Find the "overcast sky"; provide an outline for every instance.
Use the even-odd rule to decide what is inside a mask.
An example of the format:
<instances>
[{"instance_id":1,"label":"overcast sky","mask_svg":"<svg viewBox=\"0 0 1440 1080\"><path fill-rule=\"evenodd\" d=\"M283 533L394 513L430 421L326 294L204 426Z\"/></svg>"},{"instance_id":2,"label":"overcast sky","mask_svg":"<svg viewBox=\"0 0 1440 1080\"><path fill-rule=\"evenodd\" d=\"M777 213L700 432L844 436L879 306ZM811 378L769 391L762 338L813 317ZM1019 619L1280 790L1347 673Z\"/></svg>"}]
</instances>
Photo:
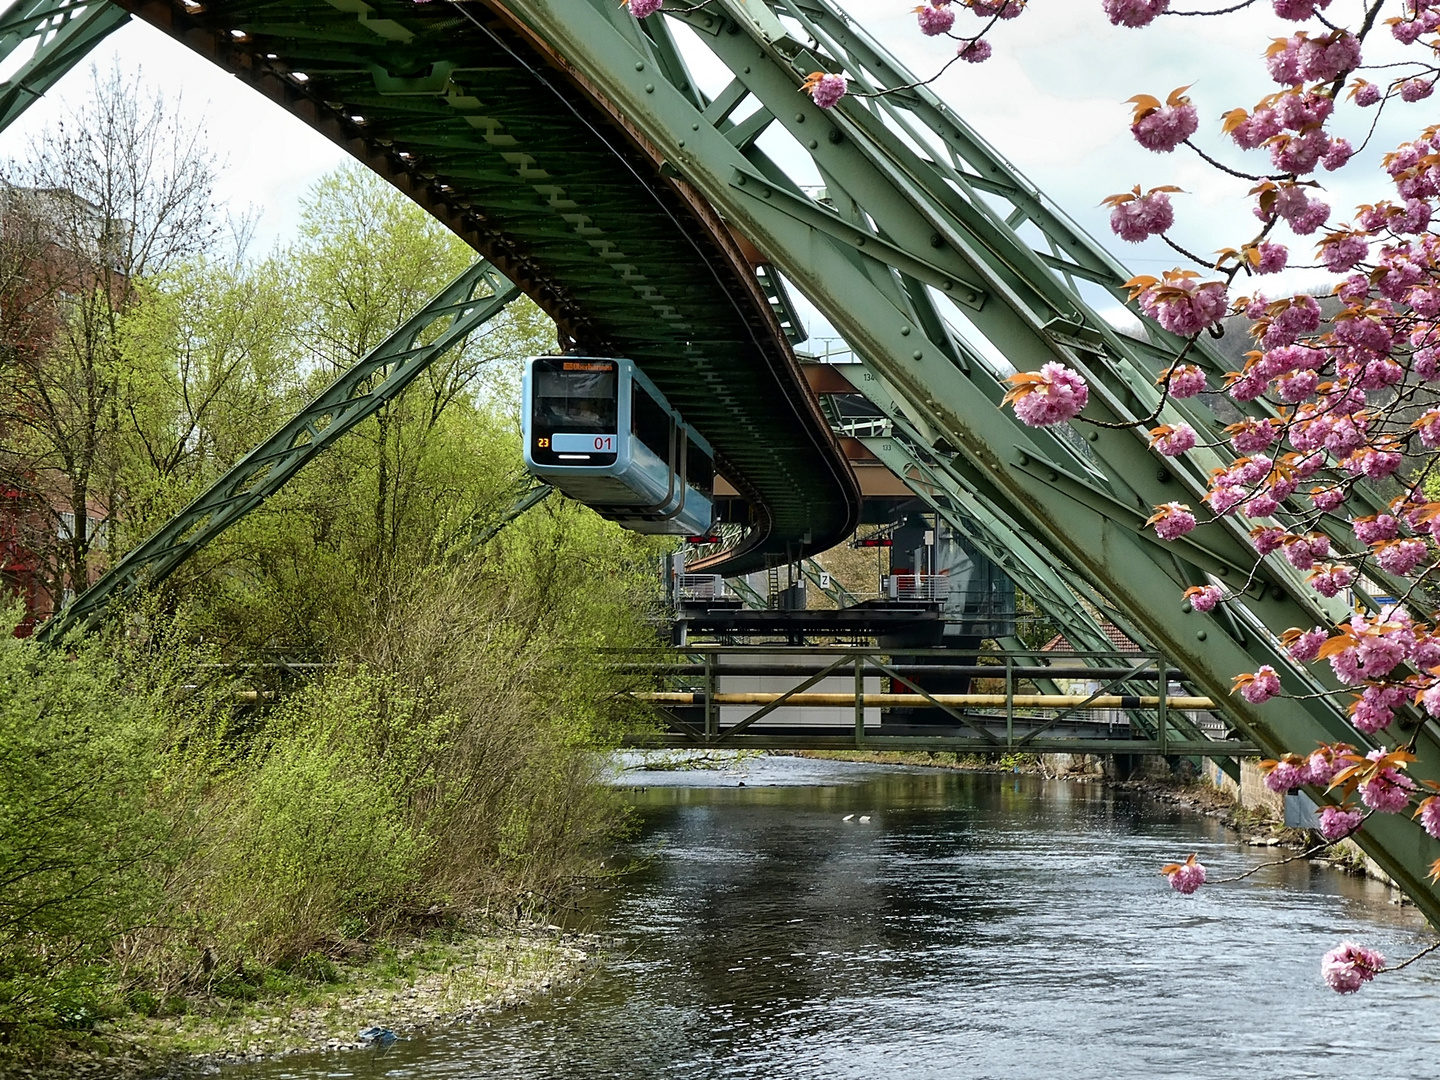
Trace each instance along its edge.
<instances>
[{"instance_id":1,"label":"overcast sky","mask_svg":"<svg viewBox=\"0 0 1440 1080\"><path fill-rule=\"evenodd\" d=\"M1100 200L1134 185L1178 184L1187 194L1175 196L1177 240L1204 253L1245 240L1255 231L1241 181L1222 176L1183 147L1169 156L1140 150L1128 132L1129 96L1144 92L1160 97L1186 83L1202 117L1199 139L1223 160L1251 171L1264 171L1264 151L1241 153L1219 135L1220 114L1278 89L1265 73L1260 55L1271 38L1294 30L1262 2L1250 10L1221 18L1167 18L1139 32L1109 26L1097 0L1033 0L1025 16L994 28L994 57L982 65L955 64L936 84L936 91L1018 168L1136 272L1154 273L1176 264L1178 258L1156 240L1130 246L1111 236ZM203 125L223 164L219 194L238 210L252 205L261 212L256 249L263 251L294 234L299 198L318 177L346 160L344 153L279 108L149 26L134 20L95 51L92 61L103 67L115 60L180 101L181 111ZM1347 219L1355 203L1387 196L1377 171L1380 154L1410 133L1439 118L1438 97L1414 105L1393 104L1368 152L1337 177L1321 172L1337 222ZM918 73L930 74L950 56L955 43L922 37L915 28L914 0L851 0L847 8ZM87 65L72 72L0 138L0 157L21 158L33 133L82 97L89 80ZM1373 113L1351 111L1337 129L1358 144ZM1367 49L1366 61L1393 58L1389 35L1381 30ZM1343 21L1360 9L1360 0L1334 0L1329 13ZM1311 261L1314 237L1292 244L1292 263ZM1325 279L1323 274L1288 274L1284 284L1295 287ZM961 10L956 30L978 27L981 21ZM1176 0L1176 7L1225 6L1204 0ZM1281 289L1273 277L1264 281L1272 295Z\"/></svg>"}]
</instances>

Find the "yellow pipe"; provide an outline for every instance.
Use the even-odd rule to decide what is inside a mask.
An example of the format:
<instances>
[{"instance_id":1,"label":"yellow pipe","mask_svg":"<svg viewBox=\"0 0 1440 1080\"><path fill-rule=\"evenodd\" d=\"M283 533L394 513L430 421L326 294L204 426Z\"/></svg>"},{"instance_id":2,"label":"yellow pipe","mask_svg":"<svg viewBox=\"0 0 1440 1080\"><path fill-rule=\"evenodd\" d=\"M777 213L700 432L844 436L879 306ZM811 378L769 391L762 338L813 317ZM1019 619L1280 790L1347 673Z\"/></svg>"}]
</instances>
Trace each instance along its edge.
<instances>
[{"instance_id":1,"label":"yellow pipe","mask_svg":"<svg viewBox=\"0 0 1440 1080\"><path fill-rule=\"evenodd\" d=\"M954 707L1004 707L1010 699L1016 708L1071 708L1083 706L1088 709L1125 708L1156 708L1160 703L1159 696L1082 695L1018 694L1009 699L1003 694L936 694L929 698L919 694L897 693L863 694L864 704L878 707L926 707L936 703ZM795 693L785 699L783 704L789 706L853 706L857 700L854 693ZM716 693L711 700L718 705L768 705L785 696L778 692L748 692L744 693ZM665 705L698 705L704 702L704 694L687 692L637 692L632 695L636 700ZM1172 696L1166 699L1167 708L1183 710L1209 710L1215 708L1213 700L1207 697Z\"/></svg>"}]
</instances>

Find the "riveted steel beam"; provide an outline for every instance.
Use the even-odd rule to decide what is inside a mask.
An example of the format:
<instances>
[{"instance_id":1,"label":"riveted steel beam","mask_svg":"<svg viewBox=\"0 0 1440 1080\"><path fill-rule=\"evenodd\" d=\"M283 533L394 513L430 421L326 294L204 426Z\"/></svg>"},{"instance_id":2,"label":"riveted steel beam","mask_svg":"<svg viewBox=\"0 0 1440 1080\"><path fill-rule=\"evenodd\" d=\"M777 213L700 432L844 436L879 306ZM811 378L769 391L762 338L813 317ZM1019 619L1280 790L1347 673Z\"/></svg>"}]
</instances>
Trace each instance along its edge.
<instances>
[{"instance_id":1,"label":"riveted steel beam","mask_svg":"<svg viewBox=\"0 0 1440 1080\"><path fill-rule=\"evenodd\" d=\"M0 62L33 42L34 52L0 86L0 132L6 128L107 36L128 21L127 13L103 0L19 0L0 11Z\"/></svg>"}]
</instances>

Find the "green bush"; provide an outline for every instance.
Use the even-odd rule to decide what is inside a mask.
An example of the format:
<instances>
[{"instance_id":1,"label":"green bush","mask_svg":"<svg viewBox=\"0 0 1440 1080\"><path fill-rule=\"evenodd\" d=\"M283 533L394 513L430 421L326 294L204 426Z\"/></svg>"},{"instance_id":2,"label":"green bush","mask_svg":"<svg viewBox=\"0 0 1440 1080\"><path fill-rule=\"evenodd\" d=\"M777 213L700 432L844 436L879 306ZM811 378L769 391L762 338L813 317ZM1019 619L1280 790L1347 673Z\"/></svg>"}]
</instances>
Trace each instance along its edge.
<instances>
[{"instance_id":1,"label":"green bush","mask_svg":"<svg viewBox=\"0 0 1440 1080\"><path fill-rule=\"evenodd\" d=\"M102 968L117 938L145 924L154 906L158 870L165 854L166 825L149 800L157 765L154 740L143 710L122 692L114 666L94 649L74 657L7 636L0 637L0 1020L86 1025L96 1011Z\"/></svg>"}]
</instances>

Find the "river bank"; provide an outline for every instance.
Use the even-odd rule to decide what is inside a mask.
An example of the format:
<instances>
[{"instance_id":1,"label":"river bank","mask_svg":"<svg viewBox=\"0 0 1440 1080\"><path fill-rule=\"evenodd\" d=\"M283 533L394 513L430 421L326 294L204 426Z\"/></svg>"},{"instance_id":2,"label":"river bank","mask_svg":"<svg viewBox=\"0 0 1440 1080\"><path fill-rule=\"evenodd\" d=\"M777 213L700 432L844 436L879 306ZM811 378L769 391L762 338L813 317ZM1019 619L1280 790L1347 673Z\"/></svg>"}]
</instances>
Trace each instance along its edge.
<instances>
[{"instance_id":1,"label":"river bank","mask_svg":"<svg viewBox=\"0 0 1440 1080\"><path fill-rule=\"evenodd\" d=\"M600 939L539 924L512 928L477 926L453 933L385 944L358 962L326 964L319 979L283 983L265 980L246 995L234 986L187 995L170 1016L145 1016L135 1012L103 1022L55 1047L44 1065L0 1059L0 1076L43 1080L80 1075L110 1078L138 1078L214 1071L215 1067L309 1052L354 1050L366 1044L356 1037L365 1028L380 1027L403 1039L512 1009L580 985L600 954Z\"/></svg>"}]
</instances>

